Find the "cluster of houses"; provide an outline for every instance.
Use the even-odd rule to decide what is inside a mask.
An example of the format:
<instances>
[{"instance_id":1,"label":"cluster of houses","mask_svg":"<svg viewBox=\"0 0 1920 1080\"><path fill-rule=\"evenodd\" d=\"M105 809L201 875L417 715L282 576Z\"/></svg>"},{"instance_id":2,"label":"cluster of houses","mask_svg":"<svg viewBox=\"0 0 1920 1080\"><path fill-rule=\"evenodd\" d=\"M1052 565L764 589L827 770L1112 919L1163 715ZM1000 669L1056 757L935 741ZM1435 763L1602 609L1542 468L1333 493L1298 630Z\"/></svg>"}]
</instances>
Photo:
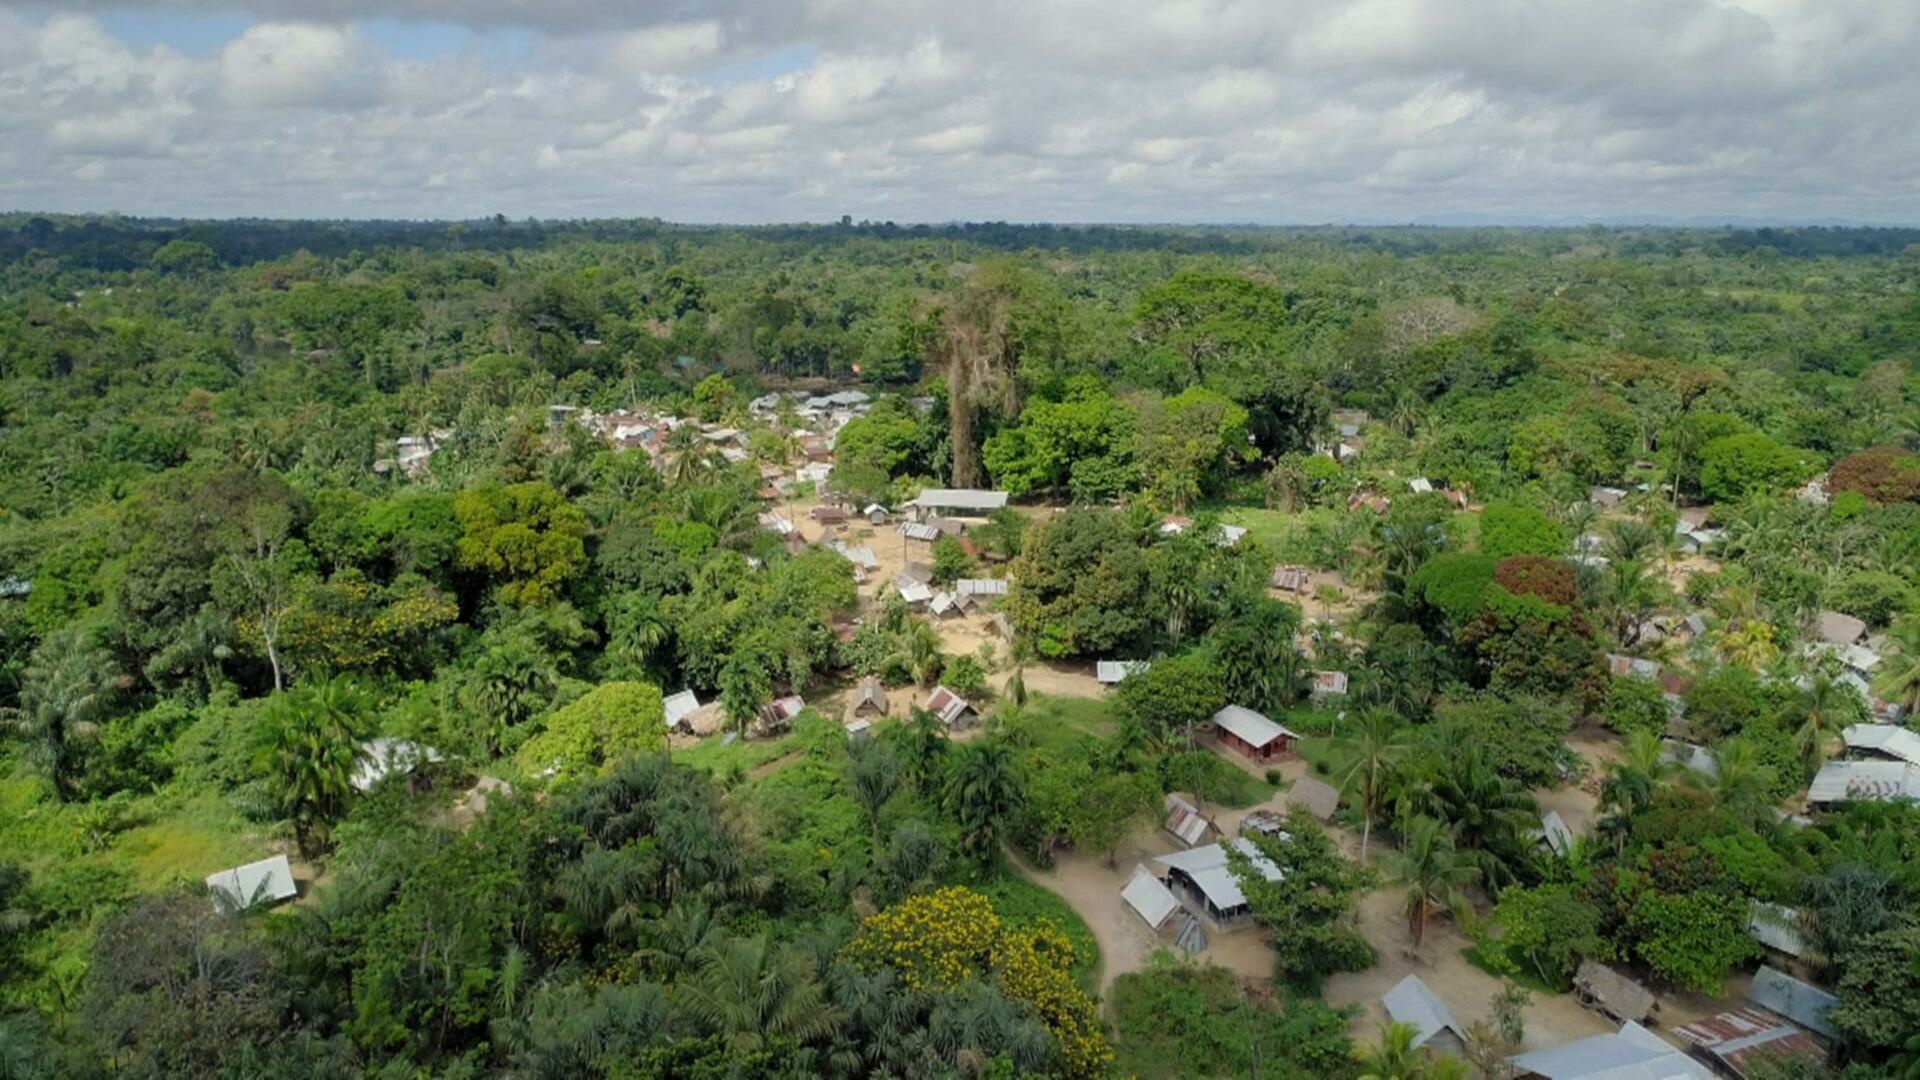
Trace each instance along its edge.
<instances>
[{"instance_id":1,"label":"cluster of houses","mask_svg":"<svg viewBox=\"0 0 1920 1080\"><path fill-rule=\"evenodd\" d=\"M1827 1062L1827 1041L1835 1034L1824 1015L1838 999L1772 967L1762 966L1754 977L1745 1005L1671 1029L1679 1046L1646 1027L1658 1002L1645 987L1605 965L1587 960L1576 974L1575 991L1582 1003L1620 1025L1619 1030L1516 1055L1507 1062L1517 1077L1545 1080L1707 1080L1721 1075L1743 1079L1793 1062L1818 1070ZM1417 976L1409 975L1381 997L1388 1018L1414 1028L1413 1045L1440 1056L1465 1057L1471 1037L1445 1001Z\"/></svg>"}]
</instances>

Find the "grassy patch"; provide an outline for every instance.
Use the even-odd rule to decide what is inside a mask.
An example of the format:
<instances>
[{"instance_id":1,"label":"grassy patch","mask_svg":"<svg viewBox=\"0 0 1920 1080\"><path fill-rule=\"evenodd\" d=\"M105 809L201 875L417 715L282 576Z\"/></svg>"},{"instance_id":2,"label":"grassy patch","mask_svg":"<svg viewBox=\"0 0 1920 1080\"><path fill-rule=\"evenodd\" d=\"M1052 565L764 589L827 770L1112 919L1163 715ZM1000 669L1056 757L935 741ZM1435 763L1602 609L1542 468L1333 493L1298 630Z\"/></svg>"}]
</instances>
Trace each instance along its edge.
<instances>
[{"instance_id":1,"label":"grassy patch","mask_svg":"<svg viewBox=\"0 0 1920 1080\"><path fill-rule=\"evenodd\" d=\"M1178 755L1168 760L1166 777L1173 790L1190 791L1206 802L1237 809L1256 805L1269 799L1279 788L1247 772L1214 751L1199 750Z\"/></svg>"},{"instance_id":2,"label":"grassy patch","mask_svg":"<svg viewBox=\"0 0 1920 1080\"><path fill-rule=\"evenodd\" d=\"M771 739L736 739L728 746L725 733L708 737L695 746L672 752L674 763L704 771L717 778L723 778L735 771L745 773L800 749L796 734L790 733Z\"/></svg>"},{"instance_id":3,"label":"grassy patch","mask_svg":"<svg viewBox=\"0 0 1920 1080\"><path fill-rule=\"evenodd\" d=\"M990 900L996 914L1010 927L1018 929L1048 923L1065 934L1073 945L1075 958L1073 974L1076 981L1086 992L1095 993L1099 984L1102 958L1092 933L1082 918L1061 898L1043 887L1008 872L980 885L977 889Z\"/></svg>"},{"instance_id":4,"label":"grassy patch","mask_svg":"<svg viewBox=\"0 0 1920 1080\"><path fill-rule=\"evenodd\" d=\"M1180 1077L1243 1077L1255 1074L1255 1054L1258 1047L1259 1075L1337 1077L1353 1075L1346 1016L1314 998L1281 1001L1274 1009L1252 1004L1242 992L1238 979L1225 969L1181 962L1163 950L1146 970L1121 976L1115 982L1112 999L1117 1029L1117 1063L1119 1073L1155 1080Z\"/></svg>"},{"instance_id":5,"label":"grassy patch","mask_svg":"<svg viewBox=\"0 0 1920 1080\"><path fill-rule=\"evenodd\" d=\"M1052 752L1067 751L1087 736L1102 739L1111 737L1115 729L1112 703L1101 699L1049 696L1034 694L1016 714L1009 712L1011 730L1019 740L1037 748Z\"/></svg>"},{"instance_id":6,"label":"grassy patch","mask_svg":"<svg viewBox=\"0 0 1920 1080\"><path fill-rule=\"evenodd\" d=\"M129 864L135 886L142 892L157 891L177 881L198 881L213 871L266 857L267 838L261 831L244 820L218 796L203 794L181 801L159 816L122 834L115 842L115 852Z\"/></svg>"}]
</instances>

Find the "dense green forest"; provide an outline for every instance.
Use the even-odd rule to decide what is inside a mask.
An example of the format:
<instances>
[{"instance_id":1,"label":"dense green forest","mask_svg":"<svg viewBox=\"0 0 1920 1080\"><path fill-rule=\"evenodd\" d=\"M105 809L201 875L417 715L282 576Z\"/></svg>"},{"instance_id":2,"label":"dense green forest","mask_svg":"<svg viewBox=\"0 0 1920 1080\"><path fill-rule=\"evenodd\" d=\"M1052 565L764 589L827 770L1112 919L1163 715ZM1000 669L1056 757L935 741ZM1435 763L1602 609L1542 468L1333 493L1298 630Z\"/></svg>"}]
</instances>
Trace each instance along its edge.
<instances>
[{"instance_id":1,"label":"dense green forest","mask_svg":"<svg viewBox=\"0 0 1920 1080\"><path fill-rule=\"evenodd\" d=\"M1412 951L1460 950L1523 998L1565 994L1581 961L1596 958L1689 1002L1715 1001L1764 958L1748 924L1756 903L1792 913L1801 975L1835 993L1828 1061L1781 1075L1920 1075L1920 766L1908 798L1808 796L1825 766L1858 755L1848 727L1910 721L1920 695L1920 230L1168 229L1004 225L691 228L656 222L185 222L0 216L0 1076L1174 1076L1507 1076L1520 1024L1476 1025L1465 1065L1374 1038L1340 983L1403 950L1362 931L1366 898L1389 893ZM1125 969L1098 944L1105 925L1050 884L1069 864L1105 873L1178 791L1216 810L1280 806L1303 775L1340 793L1330 822L1293 807L1284 831L1247 834L1279 880L1232 856L1271 973L1247 983L1165 954ZM1006 580L964 624L912 608L822 533L824 502L902 509L926 488L1003 490L1013 505L921 549L886 525L847 537L924 561L934 588ZM1226 704L1258 710L1298 735L1296 767L1247 767L1207 731ZM215 902L209 874L287 853L300 895L283 906ZM869 733L850 737L842 716L863 678L893 698ZM690 690L717 715L702 733L669 732L667 698ZM1566 848L1537 843L1543 807L1589 805ZM982 721L961 733L923 706L936 685L969 699ZM806 398L856 388L871 400L828 423ZM1101 691L1089 664L1152 661ZM582 419L612 415L651 432L628 440ZM371 778L376 745L414 753ZM767 710L789 694L812 704L790 720Z\"/></svg>"}]
</instances>

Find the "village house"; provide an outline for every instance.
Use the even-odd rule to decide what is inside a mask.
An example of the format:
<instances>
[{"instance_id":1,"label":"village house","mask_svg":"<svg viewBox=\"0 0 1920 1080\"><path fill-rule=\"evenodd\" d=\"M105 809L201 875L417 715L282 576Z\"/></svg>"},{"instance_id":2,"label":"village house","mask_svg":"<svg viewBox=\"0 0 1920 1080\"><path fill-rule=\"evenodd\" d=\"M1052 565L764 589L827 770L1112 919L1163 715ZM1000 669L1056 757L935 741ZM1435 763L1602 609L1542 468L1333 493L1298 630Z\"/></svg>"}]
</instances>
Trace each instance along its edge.
<instances>
[{"instance_id":1,"label":"village house","mask_svg":"<svg viewBox=\"0 0 1920 1080\"><path fill-rule=\"evenodd\" d=\"M856 716L865 715L885 716L888 709L888 699L880 679L872 674L861 679L856 690L851 712Z\"/></svg>"},{"instance_id":2,"label":"village house","mask_svg":"<svg viewBox=\"0 0 1920 1080\"><path fill-rule=\"evenodd\" d=\"M929 516L982 519L1007 505L1009 496L1006 492L975 489L936 489L924 489L918 496L904 504L923 520Z\"/></svg>"},{"instance_id":3,"label":"village house","mask_svg":"<svg viewBox=\"0 0 1920 1080\"><path fill-rule=\"evenodd\" d=\"M1347 694L1349 689L1348 674L1340 671L1315 671L1310 696L1313 701L1320 702L1329 697Z\"/></svg>"},{"instance_id":4,"label":"village house","mask_svg":"<svg viewBox=\"0 0 1920 1080\"><path fill-rule=\"evenodd\" d=\"M1851 801L1885 801L1920 800L1920 766L1898 760L1843 760L1825 762L1811 782L1806 799L1808 806L1820 806Z\"/></svg>"},{"instance_id":5,"label":"village house","mask_svg":"<svg viewBox=\"0 0 1920 1080\"><path fill-rule=\"evenodd\" d=\"M1265 762L1289 756L1299 735L1254 710L1230 703L1211 717L1219 741L1250 760Z\"/></svg>"},{"instance_id":6,"label":"village house","mask_svg":"<svg viewBox=\"0 0 1920 1080\"><path fill-rule=\"evenodd\" d=\"M1899 725L1879 723L1852 724L1842 732L1842 738L1848 750L1858 755L1905 762L1920 767L1920 733Z\"/></svg>"},{"instance_id":7,"label":"village house","mask_svg":"<svg viewBox=\"0 0 1920 1080\"><path fill-rule=\"evenodd\" d=\"M1634 980L1607 965L1588 959L1579 964L1574 980L1574 994L1580 1003L1619 1022L1636 1024L1645 1022L1657 1007L1657 1001L1652 992Z\"/></svg>"},{"instance_id":8,"label":"village house","mask_svg":"<svg viewBox=\"0 0 1920 1080\"><path fill-rule=\"evenodd\" d=\"M1230 845L1248 858L1254 871L1269 881L1279 881L1284 874L1245 837L1235 837L1223 843L1214 843L1157 856L1153 860L1163 869L1168 887L1216 928L1223 930L1237 929L1251 922L1251 912L1237 876L1230 865L1225 845Z\"/></svg>"},{"instance_id":9,"label":"village house","mask_svg":"<svg viewBox=\"0 0 1920 1080\"><path fill-rule=\"evenodd\" d=\"M1288 806L1302 806L1319 821L1330 821L1337 812L1340 800L1340 793L1330 785L1310 775L1304 775L1292 782L1287 791Z\"/></svg>"},{"instance_id":10,"label":"village house","mask_svg":"<svg viewBox=\"0 0 1920 1080\"><path fill-rule=\"evenodd\" d=\"M1299 594L1307 592L1310 582L1309 572L1305 567L1295 566L1282 566L1275 569L1271 577L1271 586L1277 590Z\"/></svg>"},{"instance_id":11,"label":"village house","mask_svg":"<svg viewBox=\"0 0 1920 1080\"><path fill-rule=\"evenodd\" d=\"M1382 997L1382 1005L1393 1022L1410 1025L1416 1031L1412 1047L1445 1056L1463 1057L1467 1047L1467 1031L1456 1020L1448 1005L1425 983L1416 976L1408 975Z\"/></svg>"},{"instance_id":12,"label":"village house","mask_svg":"<svg viewBox=\"0 0 1920 1080\"><path fill-rule=\"evenodd\" d=\"M1712 1071L1637 1022L1624 1023L1618 1033L1600 1035L1515 1056L1508 1063L1522 1080L1621 1080L1714 1080Z\"/></svg>"},{"instance_id":13,"label":"village house","mask_svg":"<svg viewBox=\"0 0 1920 1080\"><path fill-rule=\"evenodd\" d=\"M1826 1053L1817 1040L1807 1031L1764 1009L1749 1005L1674 1028L1673 1034L1688 1046L1694 1056L1723 1074L1741 1080L1753 1074L1756 1066L1765 1065L1769 1076L1787 1061L1798 1061L1816 1069L1825 1066Z\"/></svg>"},{"instance_id":14,"label":"village house","mask_svg":"<svg viewBox=\"0 0 1920 1080\"><path fill-rule=\"evenodd\" d=\"M935 715L951 730L962 730L972 727L979 715L969 702L945 686L936 686L924 707Z\"/></svg>"},{"instance_id":15,"label":"village house","mask_svg":"<svg viewBox=\"0 0 1920 1080\"><path fill-rule=\"evenodd\" d=\"M759 707L758 717L761 733L772 733L786 730L805 708L805 701L799 695L787 695L776 699Z\"/></svg>"}]
</instances>

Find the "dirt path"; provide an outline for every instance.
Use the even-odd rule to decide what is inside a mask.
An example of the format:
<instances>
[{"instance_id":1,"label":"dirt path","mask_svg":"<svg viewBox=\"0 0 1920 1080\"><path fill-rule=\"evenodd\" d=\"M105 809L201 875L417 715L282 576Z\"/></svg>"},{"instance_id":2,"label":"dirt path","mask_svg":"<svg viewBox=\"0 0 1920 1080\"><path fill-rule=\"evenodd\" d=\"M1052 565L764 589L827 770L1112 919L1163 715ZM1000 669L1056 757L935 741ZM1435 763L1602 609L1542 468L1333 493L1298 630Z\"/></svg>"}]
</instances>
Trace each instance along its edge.
<instances>
[{"instance_id":1,"label":"dirt path","mask_svg":"<svg viewBox=\"0 0 1920 1080\"><path fill-rule=\"evenodd\" d=\"M750 770L748 774L749 779L756 781L763 779L793 764L804 756L805 750L795 750L777 758L763 763Z\"/></svg>"}]
</instances>

